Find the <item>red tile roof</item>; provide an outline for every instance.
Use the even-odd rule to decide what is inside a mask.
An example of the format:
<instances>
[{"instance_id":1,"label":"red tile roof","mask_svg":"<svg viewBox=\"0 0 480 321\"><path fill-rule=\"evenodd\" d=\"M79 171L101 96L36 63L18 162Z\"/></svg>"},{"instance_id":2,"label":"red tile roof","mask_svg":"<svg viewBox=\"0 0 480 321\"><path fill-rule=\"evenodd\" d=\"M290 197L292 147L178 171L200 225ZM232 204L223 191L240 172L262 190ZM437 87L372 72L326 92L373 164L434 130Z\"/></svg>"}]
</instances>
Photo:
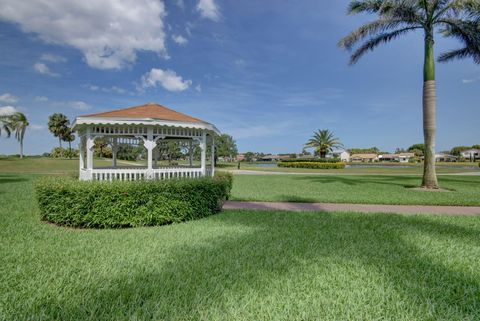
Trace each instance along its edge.
<instances>
[{"instance_id":1,"label":"red tile roof","mask_svg":"<svg viewBox=\"0 0 480 321\"><path fill-rule=\"evenodd\" d=\"M149 119L147 118L156 119L170 121L174 121L196 123L207 123L207 122L173 110L164 106L160 105L156 103L148 103L148 104L110 111L106 112L99 113L80 116L81 117L94 117L117 118L140 119Z\"/></svg>"}]
</instances>

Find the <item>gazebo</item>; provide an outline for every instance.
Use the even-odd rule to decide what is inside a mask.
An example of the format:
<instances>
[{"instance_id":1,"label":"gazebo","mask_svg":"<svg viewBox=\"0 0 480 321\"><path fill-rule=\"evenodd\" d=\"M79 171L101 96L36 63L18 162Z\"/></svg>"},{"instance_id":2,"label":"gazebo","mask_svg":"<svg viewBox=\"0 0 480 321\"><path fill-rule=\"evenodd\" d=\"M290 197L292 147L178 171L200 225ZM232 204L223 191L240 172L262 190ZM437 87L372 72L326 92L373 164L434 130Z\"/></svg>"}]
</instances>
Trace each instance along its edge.
<instances>
[{"instance_id":1,"label":"gazebo","mask_svg":"<svg viewBox=\"0 0 480 321\"><path fill-rule=\"evenodd\" d=\"M155 103L149 103L144 105L87 115L77 117L74 122L73 127L80 139L79 148L79 154L80 180L139 180L143 179L156 180L179 178L195 178L214 175L214 136L220 134L217 128L212 124L176 111ZM118 166L117 155L120 144L143 145L146 150L147 166L129 166L122 162L122 166ZM188 151L188 162L183 165L174 165L158 166L157 160L160 150L170 143L174 143ZM94 142L95 138L103 138L111 146L112 154L112 165L107 167L94 167ZM197 145L200 149L200 166L193 164L193 152ZM211 146L210 164L207 166L207 144Z\"/></svg>"}]
</instances>

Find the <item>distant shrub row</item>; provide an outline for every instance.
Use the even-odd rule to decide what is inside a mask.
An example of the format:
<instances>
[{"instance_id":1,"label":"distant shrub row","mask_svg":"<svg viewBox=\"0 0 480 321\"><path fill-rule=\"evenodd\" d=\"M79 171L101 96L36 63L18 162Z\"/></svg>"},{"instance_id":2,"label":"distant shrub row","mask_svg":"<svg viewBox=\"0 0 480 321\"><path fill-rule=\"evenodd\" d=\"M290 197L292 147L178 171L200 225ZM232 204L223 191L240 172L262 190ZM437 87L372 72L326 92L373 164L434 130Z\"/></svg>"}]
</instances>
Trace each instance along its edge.
<instances>
[{"instance_id":1,"label":"distant shrub row","mask_svg":"<svg viewBox=\"0 0 480 321\"><path fill-rule=\"evenodd\" d=\"M157 181L116 181L112 182L82 181L66 177L47 177L39 179L35 183L36 194L38 201L42 219L61 225L74 227L111 228L161 225L196 219L212 215L220 211L224 201L229 197L232 184L232 176L224 174L209 178Z\"/></svg>"},{"instance_id":2,"label":"distant shrub row","mask_svg":"<svg viewBox=\"0 0 480 321\"><path fill-rule=\"evenodd\" d=\"M280 167L289 168L298 168L319 169L344 169L345 167L345 163L341 162L332 163L328 162L329 163L313 162L305 162L301 161L293 162L283 162L278 163L279 168Z\"/></svg>"},{"instance_id":3,"label":"distant shrub row","mask_svg":"<svg viewBox=\"0 0 480 321\"><path fill-rule=\"evenodd\" d=\"M280 164L281 163L296 163L300 162L305 163L336 163L340 162L340 159L336 158L313 158L309 159L289 159L281 160Z\"/></svg>"}]
</instances>

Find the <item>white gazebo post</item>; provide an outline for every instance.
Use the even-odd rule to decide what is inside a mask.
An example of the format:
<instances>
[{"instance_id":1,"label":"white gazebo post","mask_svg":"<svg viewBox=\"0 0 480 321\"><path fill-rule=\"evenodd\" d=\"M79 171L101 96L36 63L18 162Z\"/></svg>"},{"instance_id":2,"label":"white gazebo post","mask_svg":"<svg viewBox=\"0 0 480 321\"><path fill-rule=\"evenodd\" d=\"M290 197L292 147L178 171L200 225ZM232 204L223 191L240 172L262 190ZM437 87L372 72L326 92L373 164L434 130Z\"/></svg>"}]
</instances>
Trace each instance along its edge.
<instances>
[{"instance_id":1,"label":"white gazebo post","mask_svg":"<svg viewBox=\"0 0 480 321\"><path fill-rule=\"evenodd\" d=\"M147 130L147 138L144 142L144 145L147 150L148 154L147 159L147 167L146 178L148 179L152 179L154 178L153 165L153 150L156 146L156 142L154 141L153 134L153 129L154 128L150 127Z\"/></svg>"},{"instance_id":2,"label":"white gazebo post","mask_svg":"<svg viewBox=\"0 0 480 321\"><path fill-rule=\"evenodd\" d=\"M192 167L193 165L193 140L189 140L189 166Z\"/></svg>"},{"instance_id":3,"label":"white gazebo post","mask_svg":"<svg viewBox=\"0 0 480 321\"><path fill-rule=\"evenodd\" d=\"M213 177L215 173L215 142L213 134L211 140L212 140L211 145L211 176Z\"/></svg>"},{"instance_id":4,"label":"white gazebo post","mask_svg":"<svg viewBox=\"0 0 480 321\"><path fill-rule=\"evenodd\" d=\"M93 164L94 144L94 137L92 136L90 128L87 128L86 152L87 154L86 159L87 157L87 179L92 179L93 177Z\"/></svg>"},{"instance_id":5,"label":"white gazebo post","mask_svg":"<svg viewBox=\"0 0 480 321\"><path fill-rule=\"evenodd\" d=\"M206 141L206 132L204 131L202 131L201 144L200 142L201 154L201 168L202 176L206 176L206 146L207 148Z\"/></svg>"},{"instance_id":6,"label":"white gazebo post","mask_svg":"<svg viewBox=\"0 0 480 321\"><path fill-rule=\"evenodd\" d=\"M115 136L112 140L112 159L113 167L117 167L117 156L118 148L117 139Z\"/></svg>"},{"instance_id":7,"label":"white gazebo post","mask_svg":"<svg viewBox=\"0 0 480 321\"><path fill-rule=\"evenodd\" d=\"M79 166L80 174L81 176L81 171L85 169L84 149L84 145L85 141L84 137L80 137L80 141L78 145L79 151Z\"/></svg>"}]
</instances>

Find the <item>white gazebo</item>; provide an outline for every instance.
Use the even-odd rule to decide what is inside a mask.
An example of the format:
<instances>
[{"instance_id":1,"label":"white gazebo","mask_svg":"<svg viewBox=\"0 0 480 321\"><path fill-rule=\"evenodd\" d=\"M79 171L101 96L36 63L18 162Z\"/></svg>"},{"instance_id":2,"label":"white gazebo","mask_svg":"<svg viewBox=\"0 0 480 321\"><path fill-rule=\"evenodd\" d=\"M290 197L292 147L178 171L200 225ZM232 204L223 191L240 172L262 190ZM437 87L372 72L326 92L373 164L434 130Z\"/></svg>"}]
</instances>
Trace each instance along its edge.
<instances>
[{"instance_id":1,"label":"white gazebo","mask_svg":"<svg viewBox=\"0 0 480 321\"><path fill-rule=\"evenodd\" d=\"M144 105L77 117L72 127L77 133L80 140L79 146L80 180L125 180L187 178L194 178L214 175L214 137L220 133L215 126L209 123L173 110L155 103L149 103ZM120 144L126 144L143 145L147 152L147 166L128 165L124 161L120 167L117 161L117 153ZM173 142L188 151L188 161L185 165L165 166L156 166L159 153L166 144ZM94 140L99 137L104 138L112 148L112 166L94 167ZM197 146L201 149L200 166L195 166L193 160L193 150ZM210 164L207 166L207 143L211 146Z\"/></svg>"}]
</instances>

